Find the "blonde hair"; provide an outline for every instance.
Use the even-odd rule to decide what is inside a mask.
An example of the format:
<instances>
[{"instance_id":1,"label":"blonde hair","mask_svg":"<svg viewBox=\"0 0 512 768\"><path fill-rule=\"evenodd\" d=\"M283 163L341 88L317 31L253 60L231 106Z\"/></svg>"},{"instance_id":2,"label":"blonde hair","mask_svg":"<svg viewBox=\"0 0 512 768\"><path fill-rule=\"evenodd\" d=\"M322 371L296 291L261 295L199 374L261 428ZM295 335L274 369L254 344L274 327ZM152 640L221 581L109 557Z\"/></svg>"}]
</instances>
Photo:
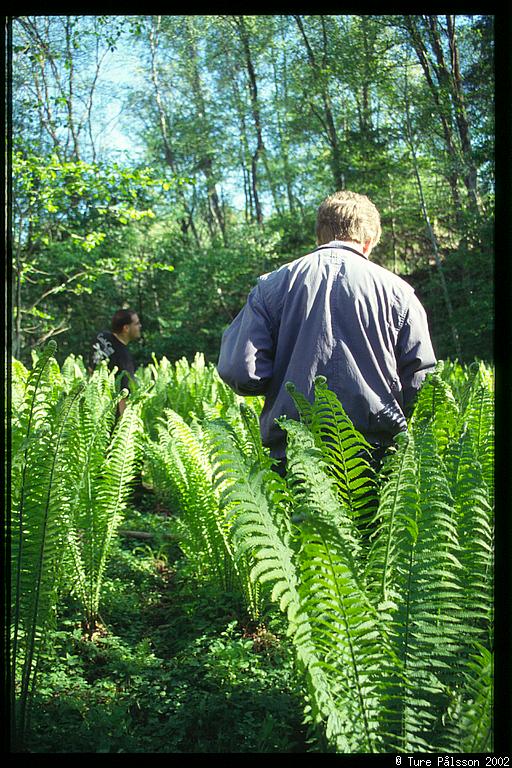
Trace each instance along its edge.
<instances>
[{"instance_id":1,"label":"blonde hair","mask_svg":"<svg viewBox=\"0 0 512 768\"><path fill-rule=\"evenodd\" d=\"M381 232L380 214L377 209L367 196L344 190L335 193L326 198L318 208L316 228L317 244L321 245L334 240L348 240L363 244L370 239L373 248L380 240Z\"/></svg>"}]
</instances>

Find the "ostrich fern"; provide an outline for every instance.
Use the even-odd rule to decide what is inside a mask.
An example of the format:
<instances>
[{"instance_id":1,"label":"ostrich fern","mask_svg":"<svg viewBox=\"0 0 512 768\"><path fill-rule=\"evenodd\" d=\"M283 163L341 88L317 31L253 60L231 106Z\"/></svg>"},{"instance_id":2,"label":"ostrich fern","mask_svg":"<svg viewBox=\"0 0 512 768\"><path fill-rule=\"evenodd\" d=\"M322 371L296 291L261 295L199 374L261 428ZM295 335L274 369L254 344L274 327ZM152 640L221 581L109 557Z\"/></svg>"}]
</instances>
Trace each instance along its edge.
<instances>
[{"instance_id":1,"label":"ostrich fern","mask_svg":"<svg viewBox=\"0 0 512 768\"><path fill-rule=\"evenodd\" d=\"M334 739L342 752L344 744L341 738L342 728L328 677L316 650L308 617L302 608L295 555L294 535L289 516L290 494L283 479L267 468L261 469L255 463L249 471L245 458L226 427L219 424L214 427L216 434L213 452L215 482L222 488L221 502L231 520L234 551L238 558L249 556L253 563L250 573L252 579L263 586L268 585L271 589L271 598L278 603L288 620L288 632L294 644L298 666L303 672L309 695L308 711L310 720L316 723L327 723L329 738Z\"/></svg>"},{"instance_id":2,"label":"ostrich fern","mask_svg":"<svg viewBox=\"0 0 512 768\"><path fill-rule=\"evenodd\" d=\"M494 375L492 369L480 363L474 372L467 388L461 409L461 422L468 427L472 434L476 457L482 468L483 476L487 489L487 496L490 506L494 504Z\"/></svg>"},{"instance_id":3,"label":"ostrich fern","mask_svg":"<svg viewBox=\"0 0 512 768\"><path fill-rule=\"evenodd\" d=\"M57 363L53 357L57 345L50 343L38 357L26 381L24 396L17 394L20 409L13 420L12 493L12 513L10 530L11 556L11 717L14 744L22 745L28 721L38 668L48 629L52 622L58 596L57 591L71 512L73 476L73 466L68 450L76 435L74 425L83 383L62 397L62 381Z\"/></svg>"},{"instance_id":4,"label":"ostrich fern","mask_svg":"<svg viewBox=\"0 0 512 768\"><path fill-rule=\"evenodd\" d=\"M409 423L409 428L417 431L422 429L426 424L430 424L434 432L441 457L448 444L458 434L459 409L449 384L443 377L444 361L439 361L434 372L428 375L417 397L413 413Z\"/></svg>"},{"instance_id":5,"label":"ostrich fern","mask_svg":"<svg viewBox=\"0 0 512 768\"><path fill-rule=\"evenodd\" d=\"M288 433L288 485L253 460L252 467L226 427L215 443L214 475L224 488L221 498L231 517L235 552L249 553L257 563L251 572L253 578L273 584L272 594L287 614L299 664L304 670L310 719L324 730L327 746L338 751L460 751L462 744L489 744L490 666L488 652L481 643L489 642L492 556L492 522L483 477L470 427L460 434L460 413L447 380L432 375L419 398L408 433L399 435L382 471L379 507L374 513L372 541L368 547L360 525L361 513L348 490L358 475L339 471L361 456L361 444L332 393L326 394L323 380L316 383L315 402L302 401L292 388L304 424L284 420L279 423ZM352 439L342 439L346 430Z\"/></svg>"},{"instance_id":6,"label":"ostrich fern","mask_svg":"<svg viewBox=\"0 0 512 768\"><path fill-rule=\"evenodd\" d=\"M389 669L392 658L391 645L382 628L379 614L368 597L362 566L365 550L361 543L361 535L347 504L340 500L335 485L326 473L322 454L314 445L312 437L301 424L283 421L282 426L287 430L290 481L296 504L301 513L302 521L299 526L301 543L298 561L302 605L308 616L316 652L321 661L336 699L337 730L326 720L326 737L340 749L351 752L379 752L382 747L381 719L386 707L386 692L383 680L385 670Z\"/></svg>"},{"instance_id":7,"label":"ostrich fern","mask_svg":"<svg viewBox=\"0 0 512 768\"><path fill-rule=\"evenodd\" d=\"M481 633L480 641L488 643L492 638L493 557L493 518L482 467L478 460L472 431L467 427L456 442L452 444L446 454L447 474L454 500L458 532L461 548L460 560L463 567L463 580L465 592L466 611Z\"/></svg>"},{"instance_id":8,"label":"ostrich fern","mask_svg":"<svg viewBox=\"0 0 512 768\"><path fill-rule=\"evenodd\" d=\"M86 376L86 370L81 356L77 356L70 354L64 361L61 367L61 372L65 390L68 391L75 386L77 382L82 381Z\"/></svg>"},{"instance_id":9,"label":"ostrich fern","mask_svg":"<svg viewBox=\"0 0 512 768\"><path fill-rule=\"evenodd\" d=\"M369 525L377 505L376 478L369 461L371 447L361 434L355 429L335 394L328 389L325 377L320 376L315 379L314 392L314 400L311 404L299 393L290 381L287 385L287 390L293 398L300 416L312 434L325 459L328 473L334 478L341 501L357 523L361 531L369 533Z\"/></svg>"},{"instance_id":10,"label":"ostrich fern","mask_svg":"<svg viewBox=\"0 0 512 768\"><path fill-rule=\"evenodd\" d=\"M154 482L163 477L163 486L169 499L176 504L175 509L181 530L180 547L195 566L198 574L214 579L222 590L228 591L244 584L239 565L235 561L232 553L227 521L219 508L218 492L212 483L212 470L209 455L209 444L201 426L197 421L187 424L184 418L171 409L166 409L165 415L158 423L159 445L151 444L147 456L150 472ZM258 609L255 600L249 599L250 607L256 614Z\"/></svg>"},{"instance_id":11,"label":"ostrich fern","mask_svg":"<svg viewBox=\"0 0 512 768\"><path fill-rule=\"evenodd\" d=\"M79 458L74 484L73 509L68 539L69 548L70 576L75 584L75 590L82 603L89 632L93 633L98 617L102 580L113 534L121 522L133 480L140 462L142 427L140 415L141 403L129 400L122 417L115 423L115 413L120 395L116 395L114 374L102 365L92 375L85 390L79 413L79 422L77 426L79 441L76 454Z\"/></svg>"},{"instance_id":12,"label":"ostrich fern","mask_svg":"<svg viewBox=\"0 0 512 768\"><path fill-rule=\"evenodd\" d=\"M201 572L215 579L222 589L238 589L253 617L260 616L264 599L272 599L287 616L289 634L304 681L305 711L326 750L339 752L492 751L493 413L493 373L481 363L467 370L439 364L420 392L406 432L399 435L377 479L368 461L368 447L320 376L312 404L289 385L302 422L280 420L287 435L287 480L271 470L272 461L262 445L257 424L262 402L257 397L244 401L225 386L200 355L192 363L163 361L140 373L139 395L131 395L123 417L116 422L115 378L103 365L87 379L76 360L68 359L60 370L54 358L55 344L50 343L34 360L32 371L13 361L12 456L12 649L11 658L13 727L19 744L25 732L44 642L61 587L71 580L84 608L91 633L98 616L102 582L112 539L127 503L131 480L141 461L143 421L145 426L145 461L156 490L167 498L182 523L183 549ZM450 380L457 375L456 398Z\"/></svg>"},{"instance_id":13,"label":"ostrich fern","mask_svg":"<svg viewBox=\"0 0 512 768\"><path fill-rule=\"evenodd\" d=\"M398 574L398 608L393 614L393 628L396 634L396 648L405 682L401 690L401 716L400 741L397 746L403 750L417 749L430 750L449 749L456 751L456 745L451 742L448 730L444 728L441 717L448 703L449 691L456 685L467 637L474 631L464 612L460 551L453 500L433 430L429 424L414 440L417 478L417 494L410 515L416 525L410 528L412 535L402 538L402 554Z\"/></svg>"}]
</instances>

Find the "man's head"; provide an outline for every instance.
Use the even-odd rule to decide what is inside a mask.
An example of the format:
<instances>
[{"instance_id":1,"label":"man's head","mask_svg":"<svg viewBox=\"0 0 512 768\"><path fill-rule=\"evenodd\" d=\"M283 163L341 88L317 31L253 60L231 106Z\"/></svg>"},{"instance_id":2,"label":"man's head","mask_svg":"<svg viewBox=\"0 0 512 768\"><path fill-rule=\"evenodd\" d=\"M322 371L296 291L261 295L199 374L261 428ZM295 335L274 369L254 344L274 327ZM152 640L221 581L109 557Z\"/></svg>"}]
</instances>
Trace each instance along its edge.
<instances>
[{"instance_id":1,"label":"man's head","mask_svg":"<svg viewBox=\"0 0 512 768\"><path fill-rule=\"evenodd\" d=\"M321 245L334 240L350 241L360 244L367 253L378 243L381 235L380 215L376 207L367 196L345 190L342 190L331 195L324 200L318 208L316 230L317 244Z\"/></svg>"},{"instance_id":2,"label":"man's head","mask_svg":"<svg viewBox=\"0 0 512 768\"><path fill-rule=\"evenodd\" d=\"M126 344L131 341L139 339L141 335L141 323L136 312L129 309L122 309L115 312L112 318L111 325L111 330L122 342Z\"/></svg>"}]
</instances>

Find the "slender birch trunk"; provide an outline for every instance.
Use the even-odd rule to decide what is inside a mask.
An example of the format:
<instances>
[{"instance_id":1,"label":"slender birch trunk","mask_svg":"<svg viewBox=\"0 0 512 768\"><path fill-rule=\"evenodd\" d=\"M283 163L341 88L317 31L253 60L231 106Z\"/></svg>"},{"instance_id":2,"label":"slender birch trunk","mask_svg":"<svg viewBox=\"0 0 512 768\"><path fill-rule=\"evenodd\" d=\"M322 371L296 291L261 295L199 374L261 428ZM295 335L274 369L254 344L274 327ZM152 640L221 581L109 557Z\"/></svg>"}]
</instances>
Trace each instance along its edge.
<instances>
[{"instance_id":1,"label":"slender birch trunk","mask_svg":"<svg viewBox=\"0 0 512 768\"><path fill-rule=\"evenodd\" d=\"M405 67L405 87L406 137L411 153L414 175L416 180L422 213L424 219L440 279L443 296L446 307L448 319L456 353L460 360L462 356L460 342L458 332L453 317L453 309L448 289L442 264L438 242L432 227L430 220L419 169L412 128L410 114L410 106L408 90L407 67L407 61Z\"/></svg>"}]
</instances>

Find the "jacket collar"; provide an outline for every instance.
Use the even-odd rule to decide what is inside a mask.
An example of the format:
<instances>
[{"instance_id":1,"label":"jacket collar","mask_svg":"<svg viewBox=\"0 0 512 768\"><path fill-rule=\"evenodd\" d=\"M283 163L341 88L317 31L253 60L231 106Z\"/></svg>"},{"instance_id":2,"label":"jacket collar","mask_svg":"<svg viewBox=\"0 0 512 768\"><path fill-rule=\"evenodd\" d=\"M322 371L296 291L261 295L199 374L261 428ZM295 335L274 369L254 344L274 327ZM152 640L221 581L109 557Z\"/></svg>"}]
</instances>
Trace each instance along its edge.
<instances>
[{"instance_id":1,"label":"jacket collar","mask_svg":"<svg viewBox=\"0 0 512 768\"><path fill-rule=\"evenodd\" d=\"M358 255L366 259L369 259L362 251L358 250L348 243L344 241L333 240L328 243L322 245L317 247L314 252L324 249L341 249L349 251Z\"/></svg>"}]
</instances>

